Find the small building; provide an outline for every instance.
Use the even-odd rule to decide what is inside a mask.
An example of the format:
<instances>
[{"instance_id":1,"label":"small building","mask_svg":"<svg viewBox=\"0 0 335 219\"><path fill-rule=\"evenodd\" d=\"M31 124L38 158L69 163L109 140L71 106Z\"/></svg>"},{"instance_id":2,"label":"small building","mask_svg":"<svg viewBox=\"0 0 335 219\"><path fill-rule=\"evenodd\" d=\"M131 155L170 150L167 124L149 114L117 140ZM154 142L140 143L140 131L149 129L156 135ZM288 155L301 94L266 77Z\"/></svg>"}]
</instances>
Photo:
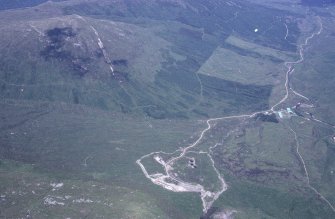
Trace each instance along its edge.
<instances>
[{"instance_id":1,"label":"small building","mask_svg":"<svg viewBox=\"0 0 335 219\"><path fill-rule=\"evenodd\" d=\"M287 108L287 112L290 114L295 114L292 110L291 108Z\"/></svg>"},{"instance_id":2,"label":"small building","mask_svg":"<svg viewBox=\"0 0 335 219\"><path fill-rule=\"evenodd\" d=\"M280 118L283 118L283 113L279 111L278 114Z\"/></svg>"}]
</instances>

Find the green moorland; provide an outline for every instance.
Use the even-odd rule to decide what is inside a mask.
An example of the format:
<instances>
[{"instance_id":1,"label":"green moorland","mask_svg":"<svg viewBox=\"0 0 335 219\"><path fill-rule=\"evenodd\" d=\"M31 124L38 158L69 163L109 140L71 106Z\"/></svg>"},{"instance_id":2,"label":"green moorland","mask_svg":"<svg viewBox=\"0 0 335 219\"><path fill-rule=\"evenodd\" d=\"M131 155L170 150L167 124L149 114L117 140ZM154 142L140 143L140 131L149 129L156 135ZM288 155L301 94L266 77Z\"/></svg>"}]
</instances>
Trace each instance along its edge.
<instances>
[{"instance_id":1,"label":"green moorland","mask_svg":"<svg viewBox=\"0 0 335 219\"><path fill-rule=\"evenodd\" d=\"M0 218L218 218L228 212L235 212L231 218L334 218L334 212L321 197L335 205L335 194L333 190L335 165L334 158L334 102L333 51L335 36L333 28L335 8L309 8L294 2L295 8L276 1L271 5L267 2L206 0L150 0L146 1L70 0L48 2L35 7L0 11ZM207 190L219 191L220 184L209 157L204 152L210 153L220 174L229 186L214 203L207 214L203 215L201 201L198 193L174 193L152 183L146 178L136 162L141 156L157 151L173 152L194 142L206 127L206 118L245 114L268 109L285 96L285 62L299 60L299 47L307 37L319 30L322 23L322 32L309 41L304 50L304 61L296 65L294 73L289 75L289 86L309 99L296 95L291 89L286 101L275 109L292 108L300 102L301 106L294 109L295 115L282 118L275 114L269 115L260 114L255 117L216 121L193 151L177 162L175 170L183 180L204 185ZM165 171L151 156L142 161L150 173ZM197 168L189 168L189 157L196 159ZM307 170L309 182L297 150L297 145ZM170 155L164 155L162 159L168 159L181 151ZM15 8L28 5L11 5Z\"/></svg>"}]
</instances>

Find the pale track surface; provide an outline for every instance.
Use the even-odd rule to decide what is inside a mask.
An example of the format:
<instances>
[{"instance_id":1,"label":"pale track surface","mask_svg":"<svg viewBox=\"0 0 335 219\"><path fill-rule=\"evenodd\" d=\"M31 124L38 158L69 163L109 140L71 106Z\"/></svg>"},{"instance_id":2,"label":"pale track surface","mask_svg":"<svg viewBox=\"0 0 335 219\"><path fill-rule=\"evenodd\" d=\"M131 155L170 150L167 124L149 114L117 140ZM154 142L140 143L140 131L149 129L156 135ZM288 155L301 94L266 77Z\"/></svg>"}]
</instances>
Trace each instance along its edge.
<instances>
[{"instance_id":1,"label":"pale track surface","mask_svg":"<svg viewBox=\"0 0 335 219\"><path fill-rule=\"evenodd\" d=\"M96 37L98 46L100 49L102 53L106 63L108 65L111 72L114 77L115 75L114 69L113 67L112 60L110 56L107 52L105 47L102 41L99 33L94 26L89 23L85 18L79 15L76 15L76 17L80 19L86 23L91 29L94 33ZM138 107L138 106L134 97L128 91L124 85L123 87L122 81L119 81L119 85L120 87L124 92L131 100L131 101L135 108Z\"/></svg>"},{"instance_id":2,"label":"pale track surface","mask_svg":"<svg viewBox=\"0 0 335 219\"><path fill-rule=\"evenodd\" d=\"M140 167L146 177L153 183L173 192L195 192L200 193L203 207L203 212L206 213L212 205L219 197L222 193L228 189L228 186L219 170L215 167L215 162L211 155L213 149L219 145L218 143L210 147L208 151L200 151L194 150L200 143L203 139L205 134L210 131L215 124L215 122L231 119L246 119L251 118L260 113L276 113L275 108L276 108L287 100L290 94L290 90L296 95L306 100L309 100L309 98L299 93L289 86L290 80L290 76L294 71L294 65L301 64L304 60L304 50L310 40L319 35L320 35L323 29L321 17L317 17L320 25L320 29L308 36L302 44L298 46L299 50L299 59L295 61L288 61L284 63L287 70L285 74L285 93L284 97L271 107L269 110L257 112L251 114L231 116L216 118L211 118L206 121L207 126L202 130L198 139L193 143L172 153L166 153L161 151L157 152L153 152L143 156L136 161L136 162ZM186 153L206 154L209 158L213 168L221 184L221 188L217 191L209 191L205 189L203 185L190 182L186 182L180 179L174 173L173 175L174 166L179 159L186 158ZM307 182L307 186L312 190L335 212L335 209L333 205L313 187L310 184L309 174L304 159L299 150L300 144L298 140L298 136L294 130L291 127L290 129L294 134L296 145L296 152L303 167ZM159 173L149 174L141 161L146 158L153 156L156 161L164 167L164 173ZM172 157L165 162L162 157L159 156L160 153L166 154L170 154ZM284 39L286 39L289 31L287 25L285 24L287 31ZM172 156L179 151L180 151L179 155ZM315 118L314 121L318 122Z\"/></svg>"},{"instance_id":3,"label":"pale track surface","mask_svg":"<svg viewBox=\"0 0 335 219\"><path fill-rule=\"evenodd\" d=\"M286 30L286 34L284 38L286 41L289 33L289 30L287 25L288 24L284 23Z\"/></svg>"},{"instance_id":4,"label":"pale track surface","mask_svg":"<svg viewBox=\"0 0 335 219\"><path fill-rule=\"evenodd\" d=\"M318 197L322 200L335 212L335 207L332 205L328 199L324 197L321 193L310 184L310 179L308 171L304 160L302 155L301 154L299 150L300 146L297 133L290 127L291 132L294 134L296 145L296 152L303 167L305 176L306 177L307 185L313 192L317 194Z\"/></svg>"},{"instance_id":5,"label":"pale track surface","mask_svg":"<svg viewBox=\"0 0 335 219\"><path fill-rule=\"evenodd\" d=\"M108 54L101 39L99 34L95 27L92 26L86 19L79 15L76 15L76 16L87 24L91 29L94 33L97 39L97 43L99 47L102 52L106 63L108 64L111 71L114 76L114 70L112 64L111 59Z\"/></svg>"},{"instance_id":6,"label":"pale track surface","mask_svg":"<svg viewBox=\"0 0 335 219\"><path fill-rule=\"evenodd\" d=\"M299 93L289 86L289 78L290 74L293 74L294 70L295 69L291 65L303 63L304 59L304 49L308 44L308 42L316 36L320 35L323 29L323 26L322 21L320 17L317 17L320 27L318 31L313 33L312 35L306 38L304 43L298 47L300 47L299 52L300 56L299 60L292 62L285 62L285 65L288 69L286 73L285 87L286 93L283 99L281 100L271 108L271 112L272 110L274 113L274 108L286 101L289 95L289 89L296 95L308 101L310 100L309 98ZM312 186L311 187L309 173L307 169L305 161L299 150L300 146L297 133L290 127L290 130L294 135L295 140L296 144L296 152L299 158L300 163L302 164L307 183L308 187L314 192L318 195L318 197L328 204L328 205L335 213L335 207L316 189ZM313 118L313 121L321 123L326 125L330 125L326 123L317 119ZM286 34L285 39L288 38ZM285 23L286 28L288 27ZM287 33L288 33L288 29L287 29ZM331 127L334 128L334 126Z\"/></svg>"},{"instance_id":7,"label":"pale track surface","mask_svg":"<svg viewBox=\"0 0 335 219\"><path fill-rule=\"evenodd\" d=\"M247 115L241 115L207 119L207 126L201 133L199 138L192 144L182 149L179 149L172 153L168 153L161 151L148 154L143 156L135 162L141 167L141 168L145 176L155 184L159 185L166 189L176 192L196 192L200 193L203 206L203 211L206 212L219 197L222 193L228 189L228 186L223 177L215 166L215 162L211 155L213 149L219 145L219 144L209 147L209 151L191 151L190 149L195 148L203 138L206 133L211 130L213 126L212 123L229 119L248 118L253 118L257 113L272 112L276 112L275 109L277 107L288 99L290 90L296 95L304 99L309 101L310 99L302 94L294 90L289 84L289 78L294 72L294 65L301 64L304 60L304 49L312 38L321 34L323 28L321 19L318 16L318 20L321 28L305 39L304 43L299 46L299 53L300 57L297 61L289 62L285 62L284 64L287 69L285 76L285 88L286 94L279 102L272 106L269 111L262 111ZM209 158L213 168L216 173L221 184L220 190L215 192L206 191L202 185L185 182L172 175L173 166L176 161L186 156L187 153L206 154ZM141 162L144 158L159 154L173 155L179 151L182 152L177 156L172 158L166 162L162 160L157 161L165 168L165 174L149 174L144 166ZM290 130L294 135L296 146L296 152L299 158L299 161L302 165L307 185L311 190L335 212L335 208L318 190L311 186L309 174L305 161L299 150L300 145L297 133L290 126ZM98 32L92 25L88 24L97 38L97 43L102 52L106 62L110 67L111 72L114 73L114 71L111 60L106 51L100 37ZM196 74L200 85L200 103L203 97L202 93L203 93L202 83L198 74ZM1 80L8 85L12 86L23 87L27 85L21 84L12 84L5 81ZM335 128L335 127L315 118L311 120ZM83 166L87 166L87 160L92 157L86 157ZM167 182L168 179L173 179L177 184ZM78 15L79 18L87 23L86 19ZM286 24L287 31L284 39L286 39L288 35L288 28ZM40 33L35 27L33 29Z\"/></svg>"},{"instance_id":8,"label":"pale track surface","mask_svg":"<svg viewBox=\"0 0 335 219\"><path fill-rule=\"evenodd\" d=\"M201 198L203 206L203 211L207 212L214 202L228 187L223 177L220 173L215 166L215 162L210 153L213 148L217 146L217 145L210 147L208 152L200 151L202 152L194 151L189 150L197 146L204 137L204 136L213 126L213 122L225 120L229 119L246 118L250 118L261 112L257 112L249 115L230 116L218 118L213 118L206 121L207 127L201 133L199 138L192 144L182 149L179 155L172 158L165 162L158 155L153 158L164 167L165 174L158 173L156 174L149 174L146 170L144 166L141 161L145 158L162 153L163 152L153 152L149 154L143 156L135 162L141 167L141 168L146 177L151 180L154 184L159 185L168 190L176 192L196 192L200 193ZM200 154L206 154L209 158L221 184L220 190L215 192L207 191L202 185L198 184L191 183L185 182L175 177L172 172L174 170L173 166L175 162L184 157L189 152ZM178 151L171 153L163 153L166 154L173 154ZM176 183L167 182L171 180Z\"/></svg>"},{"instance_id":9,"label":"pale track surface","mask_svg":"<svg viewBox=\"0 0 335 219\"><path fill-rule=\"evenodd\" d=\"M300 57L297 61L285 62L284 64L287 69L286 73L285 82L285 87L286 93L284 97L277 103L273 106L271 107L271 111L275 112L274 111L274 109L281 104L286 101L289 95L289 89L291 89L296 94L304 98L308 98L296 92L291 88L289 86L289 78L290 74L293 74L294 70L293 64L294 65L299 64L303 62L304 60L304 49L308 44L308 42L316 36L321 34L323 27L322 22L320 17L317 17L320 25L320 28L317 32L313 32L311 36L307 37L304 42L304 43L299 46L299 53Z\"/></svg>"}]
</instances>

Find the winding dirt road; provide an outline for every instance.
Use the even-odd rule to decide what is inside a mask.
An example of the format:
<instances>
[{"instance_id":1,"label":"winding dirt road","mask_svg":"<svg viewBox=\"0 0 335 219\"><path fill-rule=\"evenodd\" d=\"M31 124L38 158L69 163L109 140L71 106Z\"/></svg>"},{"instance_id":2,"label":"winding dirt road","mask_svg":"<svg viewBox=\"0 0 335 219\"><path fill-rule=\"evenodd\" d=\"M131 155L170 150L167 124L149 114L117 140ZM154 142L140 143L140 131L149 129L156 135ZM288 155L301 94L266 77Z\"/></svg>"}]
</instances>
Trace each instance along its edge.
<instances>
[{"instance_id":1,"label":"winding dirt road","mask_svg":"<svg viewBox=\"0 0 335 219\"><path fill-rule=\"evenodd\" d=\"M287 69L285 76L285 96L275 104L268 110L257 112L251 114L231 116L216 118L211 118L206 121L207 126L201 131L200 135L194 143L172 153L168 153L160 151L151 153L143 156L135 162L139 165L145 176L155 184L161 186L166 189L175 192L195 192L200 193L203 206L203 211L205 214L208 210L221 194L229 188L223 177L215 165L215 162L211 155L213 149L219 144L209 147L208 152L200 151L199 152L191 150L198 146L200 142L204 139L205 134L211 130L215 122L231 119L247 118L251 118L260 113L277 113L275 109L287 100L290 94L290 90L296 95L309 101L309 98L299 93L289 86L290 82L290 77L294 72L294 66L303 62L304 60L304 50L310 40L316 36L320 35L323 29L321 17L317 17L320 27L318 31L314 32L309 36L305 40L302 44L298 46L299 50L299 59L295 61L290 61L283 63ZM191 182L186 182L178 178L177 174L173 172L177 161L185 157L188 152L202 154L206 154L209 158L212 164L212 167L216 173L222 187L216 191L209 191L205 189L203 185ZM296 146L296 152L303 167L308 187L314 191L319 197L329 205L331 209L335 212L335 209L332 204L313 187L310 184L309 176L305 162L299 151L300 146L296 132L291 127L290 129L295 136ZM141 160L153 156L156 161L164 167L164 173L159 173L149 174ZM165 161L159 154L167 154L172 156L169 160ZM285 39L287 38L288 32L287 28Z\"/></svg>"}]
</instances>

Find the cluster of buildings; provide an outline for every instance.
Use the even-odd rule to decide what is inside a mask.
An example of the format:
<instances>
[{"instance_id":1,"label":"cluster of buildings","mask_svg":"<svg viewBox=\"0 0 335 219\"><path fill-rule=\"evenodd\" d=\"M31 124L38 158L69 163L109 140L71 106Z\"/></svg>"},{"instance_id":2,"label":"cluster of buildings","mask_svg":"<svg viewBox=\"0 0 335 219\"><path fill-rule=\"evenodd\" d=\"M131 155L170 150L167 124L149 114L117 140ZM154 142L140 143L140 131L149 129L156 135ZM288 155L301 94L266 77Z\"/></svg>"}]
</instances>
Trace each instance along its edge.
<instances>
[{"instance_id":1,"label":"cluster of buildings","mask_svg":"<svg viewBox=\"0 0 335 219\"><path fill-rule=\"evenodd\" d=\"M284 109L276 112L280 119L281 117L281 119L290 118L292 116L296 115L296 113L290 108L286 108L286 110Z\"/></svg>"}]
</instances>

